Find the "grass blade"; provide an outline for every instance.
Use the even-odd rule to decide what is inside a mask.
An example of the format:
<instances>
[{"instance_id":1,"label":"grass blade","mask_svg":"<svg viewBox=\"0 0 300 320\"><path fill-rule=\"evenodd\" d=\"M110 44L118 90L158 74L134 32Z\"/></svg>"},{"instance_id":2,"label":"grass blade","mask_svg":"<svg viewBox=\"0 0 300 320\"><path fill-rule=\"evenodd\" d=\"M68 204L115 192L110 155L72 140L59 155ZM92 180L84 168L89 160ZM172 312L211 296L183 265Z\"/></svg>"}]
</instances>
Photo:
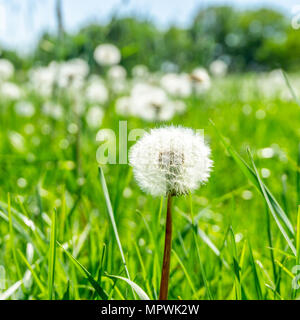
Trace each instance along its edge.
<instances>
[{"instance_id":1,"label":"grass blade","mask_svg":"<svg viewBox=\"0 0 300 320\"><path fill-rule=\"evenodd\" d=\"M52 216L51 234L50 243L49 261L48 276L48 296L49 300L52 300L53 289L54 281L55 270L56 254L56 210L54 210Z\"/></svg>"},{"instance_id":2,"label":"grass blade","mask_svg":"<svg viewBox=\"0 0 300 320\"><path fill-rule=\"evenodd\" d=\"M241 275L241 269L238 261L237 250L235 240L235 236L232 227L230 227L228 235L228 243L230 246L233 263L233 269L235 277L235 286L236 298L237 300L241 300L242 298L242 294Z\"/></svg>"},{"instance_id":3,"label":"grass blade","mask_svg":"<svg viewBox=\"0 0 300 320\"><path fill-rule=\"evenodd\" d=\"M18 290L22 284L22 280L19 280L10 287L4 292L1 294L0 295L0 301L2 300L6 300Z\"/></svg>"},{"instance_id":4,"label":"grass blade","mask_svg":"<svg viewBox=\"0 0 300 320\"><path fill-rule=\"evenodd\" d=\"M298 205L297 223L297 229L296 246L297 252L296 259L297 263L295 264L299 265L300 263L300 205Z\"/></svg>"},{"instance_id":5,"label":"grass blade","mask_svg":"<svg viewBox=\"0 0 300 320\"><path fill-rule=\"evenodd\" d=\"M291 223L289 219L275 198L263 182L258 179L257 175L253 169L249 167L249 166L245 161L231 146L220 133L215 126L212 121L211 122L214 127L217 134L225 148L239 166L241 170L245 175L256 187L264 196L267 201L268 198L268 204L271 204L274 213L276 217L275 221L282 221L283 225L285 226L286 232L290 237L294 237L295 232Z\"/></svg>"},{"instance_id":6,"label":"grass blade","mask_svg":"<svg viewBox=\"0 0 300 320\"><path fill-rule=\"evenodd\" d=\"M63 250L69 258L74 264L77 269L84 275L85 275L87 279L98 294L103 300L107 300L108 299L108 295L106 293L98 283L92 276L88 270L76 259L75 259L73 255L68 252L58 241L57 243Z\"/></svg>"},{"instance_id":7,"label":"grass blade","mask_svg":"<svg viewBox=\"0 0 300 320\"><path fill-rule=\"evenodd\" d=\"M283 227L280 222L273 206L268 196L264 185L261 180L260 176L254 162L251 152L248 150L249 155L258 181L264 197L267 204L281 232L286 240L288 244L295 256L296 256L296 250L291 240Z\"/></svg>"},{"instance_id":8,"label":"grass blade","mask_svg":"<svg viewBox=\"0 0 300 320\"><path fill-rule=\"evenodd\" d=\"M293 88L291 84L285 71L281 69L282 73L288 88L293 98L298 105L299 107L300 105L300 101Z\"/></svg>"},{"instance_id":9,"label":"grass blade","mask_svg":"<svg viewBox=\"0 0 300 320\"><path fill-rule=\"evenodd\" d=\"M196 292L195 288L191 279L188 272L185 267L182 261L178 255L175 250L172 249L172 251L178 262L182 269L192 290L193 294L197 293Z\"/></svg>"},{"instance_id":10,"label":"grass blade","mask_svg":"<svg viewBox=\"0 0 300 320\"><path fill-rule=\"evenodd\" d=\"M33 268L27 260L25 256L23 254L18 248L17 251L24 263L31 273L37 284L39 288L42 293L43 294L44 294L46 290L45 286L44 286L36 273Z\"/></svg>"},{"instance_id":11,"label":"grass blade","mask_svg":"<svg viewBox=\"0 0 300 320\"><path fill-rule=\"evenodd\" d=\"M21 274L18 259L17 260L16 247L14 241L14 235L12 218L11 205L10 198L10 194L8 194L8 210L7 208L8 213L9 225L9 230L10 242L13 258L16 268L18 278L20 281L22 277Z\"/></svg>"},{"instance_id":12,"label":"grass blade","mask_svg":"<svg viewBox=\"0 0 300 320\"><path fill-rule=\"evenodd\" d=\"M107 187L106 182L103 171L101 167L99 167L99 171L100 179L101 184L105 199L108 212L112 225L119 249L126 274L130 281L130 277L125 258L121 243L118 232L112 207L109 194Z\"/></svg>"},{"instance_id":13,"label":"grass blade","mask_svg":"<svg viewBox=\"0 0 300 320\"><path fill-rule=\"evenodd\" d=\"M250 243L249 239L248 241L249 252L250 262L251 266L254 277L254 281L257 295L257 298L260 300L264 299L263 298L262 291L258 275L256 266L253 255L252 249Z\"/></svg>"},{"instance_id":14,"label":"grass blade","mask_svg":"<svg viewBox=\"0 0 300 320\"><path fill-rule=\"evenodd\" d=\"M111 275L105 275L109 278L114 278L119 279L124 281L128 284L129 284L133 291L134 290L138 296L141 300L150 300L150 299L146 293L144 292L142 288L132 281L127 278L119 276Z\"/></svg>"}]
</instances>

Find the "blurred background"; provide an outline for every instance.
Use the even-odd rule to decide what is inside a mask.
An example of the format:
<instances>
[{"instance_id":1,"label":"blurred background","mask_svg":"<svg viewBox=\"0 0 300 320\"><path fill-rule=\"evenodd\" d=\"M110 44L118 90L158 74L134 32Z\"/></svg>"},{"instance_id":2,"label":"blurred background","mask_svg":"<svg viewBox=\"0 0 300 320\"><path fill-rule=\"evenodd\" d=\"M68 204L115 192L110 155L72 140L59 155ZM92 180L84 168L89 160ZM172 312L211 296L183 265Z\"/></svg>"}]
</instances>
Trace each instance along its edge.
<instances>
[{"instance_id":1,"label":"blurred background","mask_svg":"<svg viewBox=\"0 0 300 320\"><path fill-rule=\"evenodd\" d=\"M80 56L88 61L92 70L96 68L96 64L93 60L93 51L98 44L104 42L113 43L120 48L122 56L122 65L129 71L135 64L146 64L152 72L164 68L189 70L200 65L207 66L216 59L221 59L229 65L229 71L239 72L247 70L266 71L280 67L290 71L299 68L300 46L297 30L300 26L300 8L297 0L276 1L268 0L230 0L224 1L212 0L208 1L178 0L171 1L145 0L78 1L64 0L0 0L0 40L1 58L9 59L18 68L28 69L37 65L46 65L53 60L68 60Z\"/></svg>"}]
</instances>

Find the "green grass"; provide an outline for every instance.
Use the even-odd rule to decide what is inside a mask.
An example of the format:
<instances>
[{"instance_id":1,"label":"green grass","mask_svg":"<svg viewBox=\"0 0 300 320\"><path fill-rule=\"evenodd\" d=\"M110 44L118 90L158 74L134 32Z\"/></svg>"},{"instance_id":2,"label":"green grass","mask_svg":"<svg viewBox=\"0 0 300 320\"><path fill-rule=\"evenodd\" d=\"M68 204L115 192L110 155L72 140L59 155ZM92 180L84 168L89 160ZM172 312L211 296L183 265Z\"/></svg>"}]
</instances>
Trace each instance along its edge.
<instances>
[{"instance_id":1,"label":"green grass","mask_svg":"<svg viewBox=\"0 0 300 320\"><path fill-rule=\"evenodd\" d=\"M101 167L100 179L96 159L96 131L89 128L82 116L79 136L69 131L68 126L79 121L72 111L72 97L60 94L57 98L64 105L64 121L54 121L38 112L29 120L16 115L11 102L3 101L0 106L0 263L5 269L5 288L0 291L1 299L158 299L164 236L165 199L149 197L139 189L128 165L109 165ZM300 260L300 217L298 213L299 197L299 120L300 110L295 100L282 100L276 92L271 98L266 96L256 87L256 75L239 75L214 82L211 90L201 97L192 97L186 100L188 108L184 116L176 116L171 123L205 130L205 136L211 145L214 168L209 182L190 197L174 198L172 257L169 288L169 299L295 299L300 297L300 291L292 290L292 269ZM118 130L118 120L128 120L128 130L139 128L151 128L161 124L148 123L136 118L121 119L114 111L115 100L113 96L106 110L103 127ZM272 158L262 158L258 150L272 146L276 152ZM38 96L29 95L38 109L42 102ZM270 176L266 179L262 173L263 168L270 169ZM12 136L18 133L19 144L13 143ZM33 257L28 252L28 242L33 246ZM26 179L27 185L18 184L20 178ZM69 146L62 149L63 142L67 141ZM265 117L257 116L263 111Z\"/></svg>"}]
</instances>

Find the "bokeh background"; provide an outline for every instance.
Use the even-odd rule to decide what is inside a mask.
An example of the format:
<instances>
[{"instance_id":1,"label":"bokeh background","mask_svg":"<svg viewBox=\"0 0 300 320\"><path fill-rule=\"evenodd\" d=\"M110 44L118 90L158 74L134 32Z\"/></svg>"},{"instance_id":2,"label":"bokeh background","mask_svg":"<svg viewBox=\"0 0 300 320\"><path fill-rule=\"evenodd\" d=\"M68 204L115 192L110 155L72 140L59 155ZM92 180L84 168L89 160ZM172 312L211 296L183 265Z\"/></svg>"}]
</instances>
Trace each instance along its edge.
<instances>
[{"instance_id":1,"label":"bokeh background","mask_svg":"<svg viewBox=\"0 0 300 320\"><path fill-rule=\"evenodd\" d=\"M215 59L222 57L230 66L230 70L235 72L248 70L263 71L281 67L292 70L298 67L300 47L297 30L291 26L293 18L297 27L299 9L297 1L243 1L239 0L223 1L197 1L191 0L183 1L136 1L132 0L99 2L90 0L84 2L67 0L61 1L47 0L42 2L33 0L9 1L0 0L1 24L0 41L2 56L11 59L18 68L28 68L37 64L48 64L51 60L68 59L80 56L88 60L92 68L96 68L92 58L93 51L98 44L104 41L116 44L122 51L122 63L128 71L136 64L146 64L152 71L159 70L169 61L178 68L190 69L200 64L206 66Z\"/></svg>"}]
</instances>

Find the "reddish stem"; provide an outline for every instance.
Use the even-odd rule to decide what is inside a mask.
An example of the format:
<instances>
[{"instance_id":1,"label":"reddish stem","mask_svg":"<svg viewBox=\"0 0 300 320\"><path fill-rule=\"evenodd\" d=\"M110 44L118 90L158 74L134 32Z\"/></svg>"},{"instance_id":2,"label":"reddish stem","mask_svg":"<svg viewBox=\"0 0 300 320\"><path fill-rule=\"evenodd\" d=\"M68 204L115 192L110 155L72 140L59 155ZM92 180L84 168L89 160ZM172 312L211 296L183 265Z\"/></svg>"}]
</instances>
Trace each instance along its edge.
<instances>
[{"instance_id":1,"label":"reddish stem","mask_svg":"<svg viewBox=\"0 0 300 320\"><path fill-rule=\"evenodd\" d=\"M162 269L161 281L160 288L159 300L167 300L168 298L168 285L169 281L170 265L171 248L172 236L172 195L168 194L167 208L166 225L165 240L164 253Z\"/></svg>"}]
</instances>

